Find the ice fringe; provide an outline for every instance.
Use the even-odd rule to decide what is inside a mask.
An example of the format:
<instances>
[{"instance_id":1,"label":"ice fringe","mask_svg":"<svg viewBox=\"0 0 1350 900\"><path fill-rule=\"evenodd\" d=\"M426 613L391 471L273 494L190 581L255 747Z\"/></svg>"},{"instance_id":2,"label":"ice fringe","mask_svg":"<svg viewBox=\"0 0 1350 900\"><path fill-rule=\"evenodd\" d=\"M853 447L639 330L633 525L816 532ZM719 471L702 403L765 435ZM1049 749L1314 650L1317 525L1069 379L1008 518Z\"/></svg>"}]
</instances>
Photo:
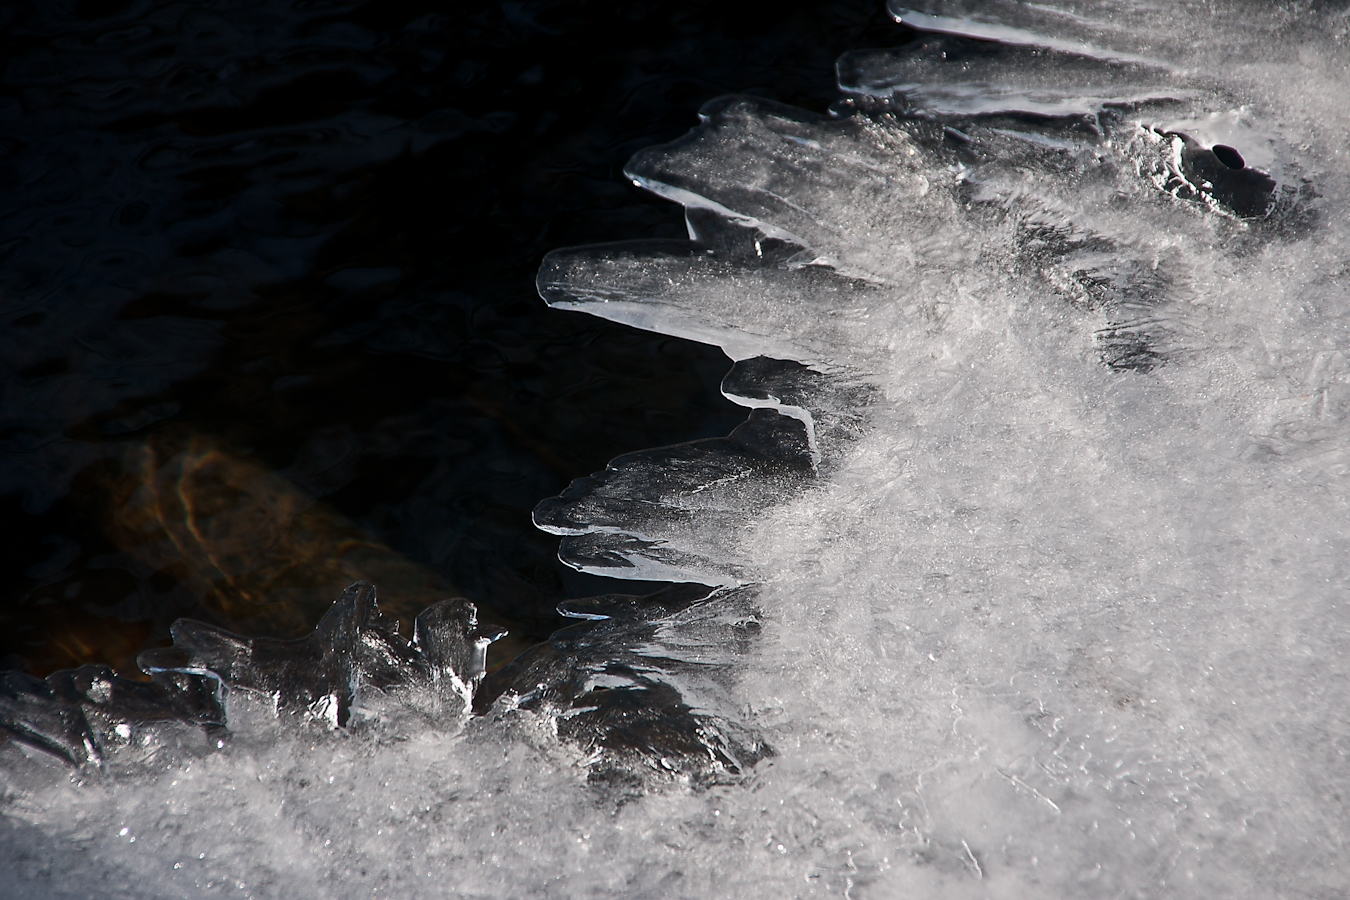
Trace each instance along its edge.
<instances>
[{"instance_id":1,"label":"ice fringe","mask_svg":"<svg viewBox=\"0 0 1350 900\"><path fill-rule=\"evenodd\" d=\"M373 585L358 582L347 589L308 637L295 640L241 637L203 623L181 620L173 626L174 647L143 652L137 662L150 677L148 683L119 676L108 667L92 665L38 679L19 673L7 673L0 682L0 727L19 740L80 766L101 769L118 749L173 741L195 749L209 749L211 740L227 736L227 709L232 692L266 697L277 714L334 727L348 726L353 715L368 717L415 711L430 721L453 720L468 711L474 689L483 676L486 646L502 634L499 630L478 628L474 606L464 601L445 600L419 614L412 640L398 634L397 622L379 614Z\"/></svg>"},{"instance_id":2,"label":"ice fringe","mask_svg":"<svg viewBox=\"0 0 1350 900\"><path fill-rule=\"evenodd\" d=\"M452 872L482 895L818 895L1343 896L1346 772L1345 474L1350 471L1350 366L1346 365L1344 104L1313 103L1278 78L1286 52L1335 89L1349 28L1335 4L931 2L893 10L900 20L931 32L898 52L853 54L841 66L841 116L820 117L746 97L714 101L691 136L637 156L628 176L687 207L691 241L558 251L541 269L540 292L554 305L719 343L737 362L725 391L756 410L735 436L625 456L538 509L538 523L562 535L565 561L592 572L687 582L646 601L616 596L567 607L579 624L480 684L468 733L524 760L465 799L456 782L436 796L457 822L395 816L381 789L361 811L413 866L425 861L424 834L450 834ZM536 793L529 777L569 770L531 727L541 722L574 748L594 783L629 798L658 782L709 785L763 761L744 788L672 793L592 814L572 782ZM302 806L289 809L315 858L323 835ZM305 769L290 796L314 798Z\"/></svg>"},{"instance_id":3,"label":"ice fringe","mask_svg":"<svg viewBox=\"0 0 1350 900\"><path fill-rule=\"evenodd\" d=\"M1096 46L1105 26L1038 8L1042 32L1005 24L1026 21L1029 8L1008 3L971 7L936 2L928 8L893 7L897 20L929 35L897 50L850 52L838 62L841 106L828 118L750 98L722 98L707 105L690 136L637 154L626 170L633 183L685 205L690 241L622 244L553 252L539 273L539 294L553 306L720 345L736 362L722 391L754 412L731 436L625 455L536 509L536 524L562 537L560 557L580 570L617 577L692 583L720 589L668 591L643 603L618 596L594 603L595 612L492 678L476 698L484 646L496 636L477 628L472 604L449 600L423 613L410 640L379 614L370 585L352 585L308 639L246 639L194 622L176 625L174 648L142 657L150 683L126 680L99 666L55 674L44 682L11 673L0 697L0 728L77 764L97 765L134 730L225 727L225 694L231 690L270 696L278 712L338 727L407 710L448 718L494 703L553 704L566 732L588 748L643 753L659 767L687 768L694 758L732 775L771 752L749 727L686 702L699 693L667 654L628 647L677 645L694 609L703 646L733 647L754 623L754 586L764 573L733 536L825 476L866 429L867 411L897 352L897 334L941 331L952 284L966 294L997 286L968 280L973 261L1000 252L1011 261L1010 277L1034 276L1085 322L1106 315L1094 329L1101 359L1111 369L1146 372L1198 350L1209 312L1186 279L1189 261L1168 235L1221 233L1239 249L1277 231L1312 227L1297 156L1244 112L1251 156L1213 140L1215 85L1134 50ZM739 611L709 632L720 607ZM1130 214L1112 214L1123 199Z\"/></svg>"}]
</instances>

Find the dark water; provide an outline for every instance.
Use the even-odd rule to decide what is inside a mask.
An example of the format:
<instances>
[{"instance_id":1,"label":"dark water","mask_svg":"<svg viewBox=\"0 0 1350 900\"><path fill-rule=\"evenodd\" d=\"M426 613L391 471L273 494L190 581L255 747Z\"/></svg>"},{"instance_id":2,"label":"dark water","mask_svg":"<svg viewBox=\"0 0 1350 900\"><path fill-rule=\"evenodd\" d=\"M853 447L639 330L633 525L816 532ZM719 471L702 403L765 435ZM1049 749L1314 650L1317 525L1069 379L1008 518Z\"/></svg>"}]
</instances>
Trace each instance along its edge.
<instances>
[{"instance_id":1,"label":"dark water","mask_svg":"<svg viewBox=\"0 0 1350 900\"><path fill-rule=\"evenodd\" d=\"M836 97L832 63L844 50L904 42L879 3L557 2L45 0L0 4L0 540L6 559L0 615L0 666L38 673L98 661L132 672L137 651L166 643L171 621L189 615L254 634L294 635L310 627L351 573L373 577L400 614L449 591L468 596L517 635L500 656L555 629L557 601L607 589L556 562L556 540L530 525L534 504L625 451L726 433L745 417L716 391L729 362L716 350L544 308L532 283L542 254L561 245L685 234L679 209L628 186L620 167L639 148L683 134L704 100L745 91L821 111Z\"/></svg>"}]
</instances>

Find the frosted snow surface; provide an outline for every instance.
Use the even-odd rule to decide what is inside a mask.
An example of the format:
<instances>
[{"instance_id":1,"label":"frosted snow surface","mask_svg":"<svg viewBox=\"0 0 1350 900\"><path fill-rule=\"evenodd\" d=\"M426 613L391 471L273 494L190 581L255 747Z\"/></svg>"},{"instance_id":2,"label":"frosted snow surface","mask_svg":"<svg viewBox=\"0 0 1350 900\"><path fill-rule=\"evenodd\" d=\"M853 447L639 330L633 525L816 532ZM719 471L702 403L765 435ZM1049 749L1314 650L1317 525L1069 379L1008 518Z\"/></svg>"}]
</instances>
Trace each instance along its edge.
<instances>
[{"instance_id":1,"label":"frosted snow surface","mask_svg":"<svg viewBox=\"0 0 1350 900\"><path fill-rule=\"evenodd\" d=\"M232 680L209 660L260 659L255 648L206 637L161 659L162 676L225 682L222 716L203 746L130 732L76 776L24 743L4 758L6 890L13 896L498 897L1343 897L1350 889L1350 568L1350 296L1350 20L1342 3L932 1L891 10L924 36L900 50L857 52L842 59L840 116L822 117L744 97L713 101L690 136L636 156L629 177L687 208L692 242L623 244L552 253L539 276L548 303L720 345L737 362L723 389L753 412L731 437L627 455L538 508L537 523L561 535L564 561L601 574L692 582L641 602L615 595L568 607L581 624L477 688L478 717L453 714L477 683L471 615L436 618L454 654L367 628L346 631L386 679L348 692L320 678L294 724L276 714L292 682ZM348 703L348 725L325 721L324 695ZM86 708L114 690L77 685ZM417 671L402 681L380 666L402 661Z\"/></svg>"}]
</instances>

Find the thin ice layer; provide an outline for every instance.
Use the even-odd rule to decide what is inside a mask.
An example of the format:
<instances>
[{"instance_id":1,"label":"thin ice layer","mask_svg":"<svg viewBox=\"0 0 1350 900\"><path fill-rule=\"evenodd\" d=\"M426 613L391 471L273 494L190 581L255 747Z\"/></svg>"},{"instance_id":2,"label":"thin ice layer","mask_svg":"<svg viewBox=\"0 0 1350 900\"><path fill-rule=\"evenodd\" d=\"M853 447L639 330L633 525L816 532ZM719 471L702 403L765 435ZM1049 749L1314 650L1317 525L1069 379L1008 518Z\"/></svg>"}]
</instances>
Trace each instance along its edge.
<instances>
[{"instance_id":1,"label":"thin ice layer","mask_svg":"<svg viewBox=\"0 0 1350 900\"><path fill-rule=\"evenodd\" d=\"M706 105L700 114L705 124L680 141L639 152L624 170L637 184L688 207L713 210L734 221L759 229L765 235L799 245L812 252L801 260L830 266L845 275L886 283L911 270L921 253L941 254L955 264L970 258L967 240L947 226L952 212L947 191L933 191L933 173L906 130L860 119L833 121L764 101L747 98L728 98ZM876 253L883 245L892 252L884 256ZM868 210L864 217L850 210Z\"/></svg>"},{"instance_id":2,"label":"thin ice layer","mask_svg":"<svg viewBox=\"0 0 1350 900\"><path fill-rule=\"evenodd\" d=\"M727 436L625 455L612 461L604 472L574 481L562 495L539 504L534 513L535 524L547 531L564 536L559 557L581 571L640 580L692 581L710 585L732 585L756 578L754 559L728 553L731 536L749 526L767 507L800 491L813 478L812 449L804 422L767 409L752 412L747 422Z\"/></svg>"},{"instance_id":3,"label":"thin ice layer","mask_svg":"<svg viewBox=\"0 0 1350 900\"><path fill-rule=\"evenodd\" d=\"M916 351L962 296L985 296L1029 275L1067 307L1091 314L1078 319L1109 367L1145 371L1200 349L1212 300L1195 287L1191 273L1204 268L1213 243L1258 244L1268 228L1308 227L1310 190L1289 178L1301 166L1286 146L1260 140L1261 129L1250 129L1240 146L1205 143L1172 127L1202 123L1207 102L1148 104L1131 111L1126 97L1095 109L1090 123L1017 120L995 95L984 108L1005 116L956 116L947 126L881 113L831 121L740 97L705 107L703 124L684 139L640 153L628 169L641 184L687 204L694 245L636 244L554 252L541 270L540 291L550 303L659 331L716 342L737 359L763 354L829 368L846 358L865 371ZM1247 164L1245 156L1269 159L1278 150L1287 154L1271 173ZM726 234L740 226L740 245ZM794 324L810 316L811 329ZM909 49L924 57L926 44Z\"/></svg>"},{"instance_id":4,"label":"thin ice layer","mask_svg":"<svg viewBox=\"0 0 1350 900\"><path fill-rule=\"evenodd\" d=\"M864 413L874 390L865 379L841 372L822 373L800 363L758 356L736 362L722 384L723 394L752 410L747 422L726 436L624 455L612 461L604 472L575 480L562 495L540 503L533 517L540 528L563 536L558 554L565 563L588 573L638 580L664 580L729 586L759 579L757 560L727 553L739 535L770 507L806 490L833 467L864 432Z\"/></svg>"},{"instance_id":5,"label":"thin ice layer","mask_svg":"<svg viewBox=\"0 0 1350 900\"><path fill-rule=\"evenodd\" d=\"M399 634L397 621L380 614L373 585L357 582L344 592L310 635L299 639L245 638L202 623L180 620L173 626L174 647L144 652L138 662L149 673L180 672L215 678L226 691L240 691L269 697L276 711L313 719L333 727L346 726L354 711L370 719L396 715L405 709L452 720L468 711L474 686L483 677L486 647L505 633L499 628L479 628L474 605L463 600L445 600L418 614L412 640Z\"/></svg>"},{"instance_id":6,"label":"thin ice layer","mask_svg":"<svg viewBox=\"0 0 1350 900\"><path fill-rule=\"evenodd\" d=\"M579 621L487 678L475 703L480 711L507 707L546 712L557 719L559 737L580 746L587 759L588 780L618 793L643 793L652 782L680 778L704 786L746 775L754 764L774 753L744 721L733 694L734 672L750 651L761 626L753 588L711 591L705 587L676 586L645 597L609 595L562 603L560 613Z\"/></svg>"},{"instance_id":7,"label":"thin ice layer","mask_svg":"<svg viewBox=\"0 0 1350 900\"><path fill-rule=\"evenodd\" d=\"M1187 98L1195 93L1178 83L1176 74L1159 65L1099 58L1041 46L1004 45L951 37L931 37L914 46L885 50L856 51L845 54L838 62L838 82L844 93L902 102L909 111L960 116L1018 113L1052 117L1094 117L1106 106L1132 106L1144 103Z\"/></svg>"},{"instance_id":8,"label":"thin ice layer","mask_svg":"<svg viewBox=\"0 0 1350 900\"><path fill-rule=\"evenodd\" d=\"M865 327L869 304L876 299L876 288L866 282L838 277L833 271L817 267L802 269L748 266L681 243L657 244L647 242L555 251L546 256L538 278L539 294L554 308L585 312L632 326L720 346L734 361L762 355L817 364L832 357L834 348L857 338ZM820 330L803 335L790 327L793 320L809 310L821 323Z\"/></svg>"},{"instance_id":9,"label":"thin ice layer","mask_svg":"<svg viewBox=\"0 0 1350 900\"><path fill-rule=\"evenodd\" d=\"M210 680L195 674L175 672L157 673L148 683L119 676L106 666L87 665L75 670L61 670L41 680L20 672L9 672L0 677L0 730L20 747L47 753L73 765L101 771L114 755L128 748L130 756L151 758L165 745L177 752L200 752L206 749L208 734L225 726L225 714Z\"/></svg>"},{"instance_id":10,"label":"thin ice layer","mask_svg":"<svg viewBox=\"0 0 1350 900\"><path fill-rule=\"evenodd\" d=\"M180 619L173 627L174 647L143 652L138 661L150 681L129 680L100 665L55 673L43 681L15 672L0 679L0 728L22 749L31 748L91 770L130 770L222 748L225 731L242 727L239 715L254 697L270 708L270 714L335 729L347 725L355 713L359 724L388 728L410 716L454 723L469 711L474 689L483 676L486 646L503 634L500 629L478 627L474 605L462 600L444 600L418 615L412 640L399 634L397 621L380 614L373 585L356 582L343 593L309 636L295 640L242 637L203 623Z\"/></svg>"},{"instance_id":11,"label":"thin ice layer","mask_svg":"<svg viewBox=\"0 0 1350 900\"><path fill-rule=\"evenodd\" d=\"M770 409L801 422L805 429L812 464L817 473L831 469L863 432L867 408L874 398L876 387L864 377L837 371L824 374L798 362L759 356L738 361L723 380L721 387L723 395L741 405L755 409Z\"/></svg>"},{"instance_id":12,"label":"thin ice layer","mask_svg":"<svg viewBox=\"0 0 1350 900\"><path fill-rule=\"evenodd\" d=\"M1259 0L1234 0L1219 7L1204 0L1123 0L1053 0L1031 3L1020 0L887 0L887 9L897 21L919 31L953 34L1014 45L1036 47L1100 58L1181 68L1213 53L1222 54L1229 65L1242 62L1244 52L1254 59L1270 59L1270 48L1334 10L1338 4L1296 3L1272 5ZM1207 41L1196 41L1196 25L1203 22Z\"/></svg>"}]
</instances>

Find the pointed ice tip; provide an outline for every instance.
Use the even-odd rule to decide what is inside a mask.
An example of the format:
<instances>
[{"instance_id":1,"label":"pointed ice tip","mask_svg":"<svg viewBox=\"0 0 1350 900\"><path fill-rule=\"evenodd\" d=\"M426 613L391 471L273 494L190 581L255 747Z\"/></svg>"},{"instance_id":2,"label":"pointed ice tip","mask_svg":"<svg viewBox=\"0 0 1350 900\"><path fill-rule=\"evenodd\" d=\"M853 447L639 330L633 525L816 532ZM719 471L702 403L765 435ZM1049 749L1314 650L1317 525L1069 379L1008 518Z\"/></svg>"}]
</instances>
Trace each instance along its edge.
<instances>
[{"instance_id":1,"label":"pointed ice tip","mask_svg":"<svg viewBox=\"0 0 1350 900\"><path fill-rule=\"evenodd\" d=\"M532 519L534 526L545 532L560 535L582 535L588 532L587 524L576 519L573 508L572 495L583 494L589 483L594 481L593 477L575 479L564 494L541 501L532 512Z\"/></svg>"},{"instance_id":2,"label":"pointed ice tip","mask_svg":"<svg viewBox=\"0 0 1350 900\"><path fill-rule=\"evenodd\" d=\"M373 615L378 615L378 602L375 586L369 582L357 581L348 586L321 620L321 628L324 621L341 618L350 614L355 617L358 627L364 624Z\"/></svg>"},{"instance_id":3,"label":"pointed ice tip","mask_svg":"<svg viewBox=\"0 0 1350 900\"><path fill-rule=\"evenodd\" d=\"M471 632L471 638L477 642L482 642L485 646L498 641L505 637L510 633L508 629L496 626L482 626Z\"/></svg>"},{"instance_id":4,"label":"pointed ice tip","mask_svg":"<svg viewBox=\"0 0 1350 900\"><path fill-rule=\"evenodd\" d=\"M143 651L136 658L138 668L146 674L153 675L159 672L170 671L188 671L192 665L192 656L184 647L175 646L166 648L156 648Z\"/></svg>"},{"instance_id":5,"label":"pointed ice tip","mask_svg":"<svg viewBox=\"0 0 1350 900\"><path fill-rule=\"evenodd\" d=\"M602 611L597 607L596 598L589 598L578 600L567 600L557 604L556 609L559 614L567 618L589 621L604 621L611 618L611 614L607 611Z\"/></svg>"}]
</instances>

